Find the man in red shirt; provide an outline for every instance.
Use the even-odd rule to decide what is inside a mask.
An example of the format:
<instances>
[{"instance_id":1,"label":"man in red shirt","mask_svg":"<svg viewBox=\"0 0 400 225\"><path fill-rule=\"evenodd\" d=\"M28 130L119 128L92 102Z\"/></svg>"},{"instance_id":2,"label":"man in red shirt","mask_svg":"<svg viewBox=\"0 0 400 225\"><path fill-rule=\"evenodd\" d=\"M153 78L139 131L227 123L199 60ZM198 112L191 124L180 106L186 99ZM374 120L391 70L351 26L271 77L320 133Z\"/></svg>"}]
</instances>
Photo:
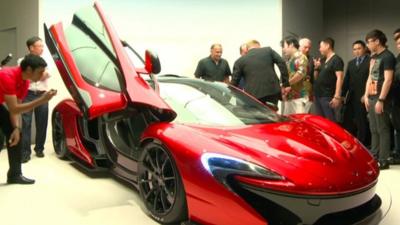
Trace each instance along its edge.
<instances>
[{"instance_id":1,"label":"man in red shirt","mask_svg":"<svg viewBox=\"0 0 400 225\"><path fill-rule=\"evenodd\" d=\"M39 98L31 102L22 104L22 99L26 96L29 85L29 80L34 81L40 80L44 73L47 65L45 61L39 56L30 54L26 56L19 66L15 67L7 67L0 70L0 127L3 131L6 137L9 163L9 170L7 174L7 183L12 184L32 184L36 181L27 178L22 175L21 166L21 147L20 136L21 138L20 114L31 110L39 105L47 102L56 94L56 90L51 90L47 92Z\"/></svg>"}]
</instances>

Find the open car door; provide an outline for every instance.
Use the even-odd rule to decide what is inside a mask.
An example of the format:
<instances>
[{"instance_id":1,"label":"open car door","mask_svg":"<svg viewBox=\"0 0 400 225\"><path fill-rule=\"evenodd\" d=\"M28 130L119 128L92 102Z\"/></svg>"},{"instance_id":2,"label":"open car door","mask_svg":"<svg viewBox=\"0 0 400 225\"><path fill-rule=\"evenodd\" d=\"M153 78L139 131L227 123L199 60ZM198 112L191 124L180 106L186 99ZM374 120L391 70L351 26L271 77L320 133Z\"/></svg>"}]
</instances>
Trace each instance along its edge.
<instances>
[{"instance_id":1,"label":"open car door","mask_svg":"<svg viewBox=\"0 0 400 225\"><path fill-rule=\"evenodd\" d=\"M146 106L153 109L161 120L171 120L175 118L176 114L136 71L121 42L110 23L105 17L103 12L99 5L95 2L93 7L88 7L80 10L75 13L71 24L65 30L61 23L53 25L48 29L45 24L45 35L46 43L52 55L58 69L68 90L85 116L90 119L100 116L106 113L125 109L129 103Z\"/></svg>"}]
</instances>

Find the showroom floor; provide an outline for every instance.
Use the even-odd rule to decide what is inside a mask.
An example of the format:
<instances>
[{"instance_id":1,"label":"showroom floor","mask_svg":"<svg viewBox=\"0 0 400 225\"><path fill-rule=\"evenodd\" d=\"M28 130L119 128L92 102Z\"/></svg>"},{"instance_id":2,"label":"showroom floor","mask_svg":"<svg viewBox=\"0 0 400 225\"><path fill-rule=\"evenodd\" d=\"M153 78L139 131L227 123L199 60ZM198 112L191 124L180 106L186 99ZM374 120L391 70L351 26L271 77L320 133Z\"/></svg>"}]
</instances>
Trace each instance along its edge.
<instances>
[{"instance_id":1,"label":"showroom floor","mask_svg":"<svg viewBox=\"0 0 400 225\"><path fill-rule=\"evenodd\" d=\"M36 184L27 186L21 185L9 185L5 184L8 165L6 151L0 152L0 217L2 225L19 225L23 224L36 225L51 225L55 224L62 225L131 225L135 224L142 225L148 225L157 224L143 212L137 191L128 185L105 173L96 175L85 173L69 162L57 159L52 149L52 144L48 143L45 150L46 157L42 159L33 156L30 162L23 164L23 171L25 176L36 179ZM395 225L400 223L400 166L392 166L390 170L382 171L378 186L378 193L383 201L380 215L376 216L373 220L381 220L377 217L384 217L379 225ZM368 225L379 224L376 222L369 222Z\"/></svg>"}]
</instances>

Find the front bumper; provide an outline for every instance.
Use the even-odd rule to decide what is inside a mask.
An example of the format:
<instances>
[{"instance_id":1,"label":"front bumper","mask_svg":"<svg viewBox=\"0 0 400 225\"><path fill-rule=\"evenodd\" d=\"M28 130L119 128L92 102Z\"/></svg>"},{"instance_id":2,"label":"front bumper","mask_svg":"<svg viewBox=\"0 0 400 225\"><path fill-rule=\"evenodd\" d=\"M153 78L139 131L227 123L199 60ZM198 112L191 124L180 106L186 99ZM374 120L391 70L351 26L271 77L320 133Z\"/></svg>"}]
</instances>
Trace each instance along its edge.
<instances>
[{"instance_id":1,"label":"front bumper","mask_svg":"<svg viewBox=\"0 0 400 225\"><path fill-rule=\"evenodd\" d=\"M356 193L343 196L311 196L293 195L285 193L277 192L252 186L247 184L235 182L232 186L235 192L239 194L244 199L263 216L268 224L274 224L287 225L291 224L300 225L335 225L339 224L343 225L354 224L363 220L374 214L381 207L381 199L375 194L376 184L362 191Z\"/></svg>"}]
</instances>

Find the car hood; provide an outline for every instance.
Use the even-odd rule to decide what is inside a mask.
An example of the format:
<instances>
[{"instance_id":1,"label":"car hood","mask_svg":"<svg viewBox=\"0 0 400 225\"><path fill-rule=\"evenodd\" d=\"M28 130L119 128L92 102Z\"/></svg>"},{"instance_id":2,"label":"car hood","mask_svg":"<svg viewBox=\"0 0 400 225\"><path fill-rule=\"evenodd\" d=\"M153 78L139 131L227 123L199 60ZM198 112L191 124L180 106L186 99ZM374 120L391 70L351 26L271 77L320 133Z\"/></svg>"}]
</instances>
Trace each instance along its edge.
<instances>
[{"instance_id":1,"label":"car hood","mask_svg":"<svg viewBox=\"0 0 400 225\"><path fill-rule=\"evenodd\" d=\"M376 163L373 158L360 143L347 133L345 133L339 138L336 131L325 130L308 121L303 121L294 119L286 122L246 126L238 128L219 128L191 127L197 130L203 135L227 146L228 148L241 153L243 158L273 171L281 175L301 189L318 192L345 192L362 188L367 186L376 181L379 173ZM337 127L332 126L332 129L342 129Z\"/></svg>"}]
</instances>

